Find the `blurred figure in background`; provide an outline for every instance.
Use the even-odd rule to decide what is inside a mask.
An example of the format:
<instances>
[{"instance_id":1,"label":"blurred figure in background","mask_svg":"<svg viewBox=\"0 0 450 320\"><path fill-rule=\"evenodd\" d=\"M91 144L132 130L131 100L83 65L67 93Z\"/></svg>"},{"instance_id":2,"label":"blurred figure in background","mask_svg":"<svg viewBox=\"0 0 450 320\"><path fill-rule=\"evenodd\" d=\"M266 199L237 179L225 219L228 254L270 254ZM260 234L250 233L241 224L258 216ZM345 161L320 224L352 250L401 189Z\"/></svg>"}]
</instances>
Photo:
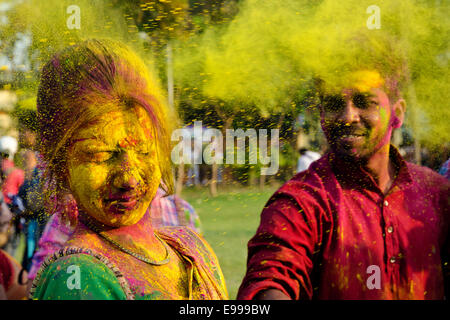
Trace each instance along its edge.
<instances>
[{"instance_id":1,"label":"blurred figure in background","mask_svg":"<svg viewBox=\"0 0 450 320\"><path fill-rule=\"evenodd\" d=\"M25 174L24 182L21 186L18 193L18 205L22 204L21 209L16 210L26 221L25 231L26 237L26 244L22 262L23 270L30 271L32 257L37 248L37 244L41 236L48 218L43 207L43 199L41 187L43 168L39 163L41 163L39 154L35 151L35 147L37 128L37 115L35 110L23 110L18 113L19 144L23 167Z\"/></svg>"},{"instance_id":2,"label":"blurred figure in background","mask_svg":"<svg viewBox=\"0 0 450 320\"><path fill-rule=\"evenodd\" d=\"M311 163L319 159L322 156L318 153L313 151L311 151L306 148L300 148L299 151L300 156L297 163L297 173L304 171L308 169Z\"/></svg>"},{"instance_id":3,"label":"blurred figure in background","mask_svg":"<svg viewBox=\"0 0 450 320\"><path fill-rule=\"evenodd\" d=\"M0 249L0 300L17 300L26 299L27 293L27 289L25 285L20 284L19 277L20 272L21 268L19 263L12 257L4 251ZM26 274L22 274L23 277L26 277Z\"/></svg>"},{"instance_id":4,"label":"blurred figure in background","mask_svg":"<svg viewBox=\"0 0 450 320\"><path fill-rule=\"evenodd\" d=\"M13 216L8 206L7 205L4 200L3 194L0 193L0 249L4 249L7 244L8 244L12 227L11 223L12 221Z\"/></svg>"},{"instance_id":5,"label":"blurred figure in background","mask_svg":"<svg viewBox=\"0 0 450 320\"><path fill-rule=\"evenodd\" d=\"M441 167L439 171L439 174L443 175L445 178L450 179L450 159L448 159Z\"/></svg>"},{"instance_id":6,"label":"blurred figure in background","mask_svg":"<svg viewBox=\"0 0 450 320\"><path fill-rule=\"evenodd\" d=\"M13 161L15 155L18 149L18 143L15 138L8 136L4 136L0 138L0 157L1 161L0 174L0 181L2 193L2 201L12 209L17 204L13 202L14 198L18 193L20 187L24 181L24 171L16 167ZM11 234L9 238L9 242L6 244L5 249L10 255L14 255L15 252L19 244L21 229L20 218L13 218L13 226Z\"/></svg>"},{"instance_id":7,"label":"blurred figure in background","mask_svg":"<svg viewBox=\"0 0 450 320\"><path fill-rule=\"evenodd\" d=\"M0 249L0 300L13 299L24 299L26 296L26 286L20 284L24 282L19 280L20 269L20 264L5 251ZM3 195L0 192L0 248L3 248L8 243L11 226L12 214L4 201ZM21 275L26 279L26 272Z\"/></svg>"},{"instance_id":8,"label":"blurred figure in background","mask_svg":"<svg viewBox=\"0 0 450 320\"><path fill-rule=\"evenodd\" d=\"M12 137L8 136L4 136L0 138L1 173L2 185L2 192L5 198L5 203L10 204L14 195L17 195L20 187L24 181L24 173L22 169L16 168L13 160L14 156L17 152L18 148L18 143L16 139Z\"/></svg>"}]
</instances>

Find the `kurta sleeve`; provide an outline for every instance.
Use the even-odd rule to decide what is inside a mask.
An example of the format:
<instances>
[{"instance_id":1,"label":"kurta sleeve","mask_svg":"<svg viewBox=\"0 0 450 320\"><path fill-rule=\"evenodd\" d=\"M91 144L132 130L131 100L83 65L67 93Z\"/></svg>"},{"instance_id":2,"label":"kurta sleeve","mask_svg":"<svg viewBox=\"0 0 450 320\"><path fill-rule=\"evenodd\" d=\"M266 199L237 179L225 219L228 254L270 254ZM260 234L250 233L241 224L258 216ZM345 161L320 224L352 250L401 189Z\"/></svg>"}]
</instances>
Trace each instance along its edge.
<instances>
[{"instance_id":1,"label":"kurta sleeve","mask_svg":"<svg viewBox=\"0 0 450 320\"><path fill-rule=\"evenodd\" d=\"M288 197L279 197L268 204L262 213L260 225L255 236L248 242L248 249L247 272L238 292L238 299L248 300L252 299L260 292L267 289L277 289L281 291L292 299L303 299L312 297L312 288L311 273L313 265L313 257L317 236L315 217L307 215L294 200Z\"/></svg>"},{"instance_id":2,"label":"kurta sleeve","mask_svg":"<svg viewBox=\"0 0 450 320\"><path fill-rule=\"evenodd\" d=\"M450 299L450 208L450 201L449 184L447 183L442 187L443 191L441 196L439 205L443 210L442 220L443 222L443 232L442 232L444 240L443 241L444 244L441 252L442 270L443 268L444 286L445 296L447 300Z\"/></svg>"},{"instance_id":3,"label":"kurta sleeve","mask_svg":"<svg viewBox=\"0 0 450 320\"><path fill-rule=\"evenodd\" d=\"M85 254L76 254L62 257L53 262L41 273L39 273L35 280L36 288L32 299L43 300L125 300L126 296L118 280L113 272L107 266L97 259Z\"/></svg>"}]
</instances>

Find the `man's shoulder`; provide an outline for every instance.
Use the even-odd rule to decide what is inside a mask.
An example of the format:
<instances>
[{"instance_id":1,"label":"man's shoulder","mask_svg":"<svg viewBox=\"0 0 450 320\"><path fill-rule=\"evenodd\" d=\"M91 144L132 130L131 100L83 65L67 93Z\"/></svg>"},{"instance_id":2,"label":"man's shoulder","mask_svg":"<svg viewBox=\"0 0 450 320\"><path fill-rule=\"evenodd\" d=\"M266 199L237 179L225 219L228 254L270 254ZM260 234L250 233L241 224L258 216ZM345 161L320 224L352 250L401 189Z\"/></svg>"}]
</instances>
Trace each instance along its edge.
<instances>
[{"instance_id":1,"label":"man's shoulder","mask_svg":"<svg viewBox=\"0 0 450 320\"><path fill-rule=\"evenodd\" d=\"M275 195L285 194L290 195L300 195L306 193L315 194L329 191L330 185L336 187L336 180L333 172L332 171L328 158L326 155L312 163L308 169L298 173L278 189Z\"/></svg>"},{"instance_id":2,"label":"man's shoulder","mask_svg":"<svg viewBox=\"0 0 450 320\"><path fill-rule=\"evenodd\" d=\"M431 169L430 168L414 164L415 163L406 162L411 177L415 183L424 188L446 189L448 190L450 186L450 181L436 172Z\"/></svg>"}]
</instances>

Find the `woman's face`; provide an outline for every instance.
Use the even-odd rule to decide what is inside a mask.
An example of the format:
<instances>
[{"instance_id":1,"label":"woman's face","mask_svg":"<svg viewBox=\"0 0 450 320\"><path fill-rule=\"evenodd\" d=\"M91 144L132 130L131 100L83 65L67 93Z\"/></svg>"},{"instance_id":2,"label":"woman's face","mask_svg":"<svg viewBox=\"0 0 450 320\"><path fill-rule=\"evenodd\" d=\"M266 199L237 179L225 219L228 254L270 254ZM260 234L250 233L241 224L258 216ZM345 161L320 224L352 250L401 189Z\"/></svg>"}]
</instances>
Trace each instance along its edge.
<instances>
[{"instance_id":1,"label":"woman's face","mask_svg":"<svg viewBox=\"0 0 450 320\"><path fill-rule=\"evenodd\" d=\"M142 107L138 107L126 109L119 106L113 110L98 117L93 121L83 127L74 134L67 156L68 180L69 186L79 205L83 210L98 221L106 225L118 227L137 223L144 215L152 200L160 183L161 175L157 154L156 142L152 134L150 117Z\"/></svg>"}]
</instances>

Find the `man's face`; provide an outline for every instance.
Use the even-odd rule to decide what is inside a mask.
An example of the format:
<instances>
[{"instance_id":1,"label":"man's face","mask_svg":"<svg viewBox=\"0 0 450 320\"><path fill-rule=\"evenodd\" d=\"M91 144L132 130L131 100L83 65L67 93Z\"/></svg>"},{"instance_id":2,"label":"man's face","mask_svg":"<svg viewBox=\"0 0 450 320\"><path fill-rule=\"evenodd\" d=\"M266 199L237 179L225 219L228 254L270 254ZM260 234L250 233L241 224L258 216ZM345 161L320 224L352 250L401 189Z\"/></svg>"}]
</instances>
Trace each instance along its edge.
<instances>
[{"instance_id":1,"label":"man's face","mask_svg":"<svg viewBox=\"0 0 450 320\"><path fill-rule=\"evenodd\" d=\"M356 85L349 89L344 89L340 93L325 95L322 102L321 109L321 123L328 142L331 148L335 153L348 160L365 163L375 154L389 145L392 131L392 125L391 121L392 111L391 106L388 96L383 89L366 86Z\"/></svg>"}]
</instances>

